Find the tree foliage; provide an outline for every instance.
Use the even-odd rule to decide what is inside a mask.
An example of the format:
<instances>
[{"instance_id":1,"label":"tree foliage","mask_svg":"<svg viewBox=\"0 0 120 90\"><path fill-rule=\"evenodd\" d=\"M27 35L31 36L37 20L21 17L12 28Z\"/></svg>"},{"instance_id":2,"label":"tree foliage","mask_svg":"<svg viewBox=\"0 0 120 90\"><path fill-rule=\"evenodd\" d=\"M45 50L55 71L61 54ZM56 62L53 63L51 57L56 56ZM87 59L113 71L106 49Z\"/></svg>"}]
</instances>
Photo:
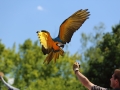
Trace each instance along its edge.
<instances>
[{"instance_id":1,"label":"tree foliage","mask_svg":"<svg viewBox=\"0 0 120 90\"><path fill-rule=\"evenodd\" d=\"M120 68L120 63L119 65L120 59L120 24L117 25L112 28L112 32L110 33L105 33L103 36L103 38L97 41L97 45L94 47L90 47L86 52L85 56L88 60L88 62L89 68L87 72L85 72L86 75L90 80L91 81L97 85L104 86L102 87L110 88L110 79L113 73L116 68Z\"/></svg>"},{"instance_id":2,"label":"tree foliage","mask_svg":"<svg viewBox=\"0 0 120 90\"><path fill-rule=\"evenodd\" d=\"M113 73L114 69L119 68L120 68L119 61L120 63L120 24L117 25L111 28L114 30L110 33L105 33L104 35L101 31L105 29L103 24L99 25L101 26L95 27L96 33L93 33L89 35L84 34L83 32L82 36L81 34L82 38L81 40L82 46L81 54L76 53L72 55L69 54L69 51L65 52L64 56L59 58L55 64L52 60L52 62L49 63L51 64L43 64L45 57L41 51L41 46L40 46L38 41L33 42L29 39L25 40L24 43L19 45L19 48L16 53L16 46L14 43L12 48L6 48L4 44L0 41L0 71L2 71L5 75L5 77L7 81L8 79L6 77L13 78L14 78L14 82L13 85L21 90L39 90L37 89L44 90L54 90L52 89L61 90L67 90L65 89L72 90L86 90L86 89L78 80L74 74L73 70L72 69L73 64L76 60L81 62L81 71L87 76L90 81L97 85L99 85L105 87L109 87L110 85L110 80L111 76ZM4 85L0 83L2 90L7 90ZM90 45L90 47L87 46Z\"/></svg>"},{"instance_id":3,"label":"tree foliage","mask_svg":"<svg viewBox=\"0 0 120 90\"><path fill-rule=\"evenodd\" d=\"M21 90L54 90L52 89L61 90L67 90L65 89L71 90L75 89L78 90L80 89L85 90L85 89L79 82L76 78L72 69L72 66L75 61L76 60L80 60L80 55L76 54L70 56L69 53L70 52L66 52L64 56L59 58L55 64L53 61L49 64L43 64L43 62L46 56L45 57L41 51L41 46L40 46L38 41L36 41L33 43L30 39L26 39L24 43L19 45L19 49L17 53L15 50L15 45L14 43L13 48L9 49L10 48L6 49L4 45L5 44L0 43L0 51L1 49L0 56L0 71L1 71L6 75L4 76L9 76L10 78L14 78L14 82L13 85ZM3 87L2 88L3 90L7 90Z\"/></svg>"}]
</instances>

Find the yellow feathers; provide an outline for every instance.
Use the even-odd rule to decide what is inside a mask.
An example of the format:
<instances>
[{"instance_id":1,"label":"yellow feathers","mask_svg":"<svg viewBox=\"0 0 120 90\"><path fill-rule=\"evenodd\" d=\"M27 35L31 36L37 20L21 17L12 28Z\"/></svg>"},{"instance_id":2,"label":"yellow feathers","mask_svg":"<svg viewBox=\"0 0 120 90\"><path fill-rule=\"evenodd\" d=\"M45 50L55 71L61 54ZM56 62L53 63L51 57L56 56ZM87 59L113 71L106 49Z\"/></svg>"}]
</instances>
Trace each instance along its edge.
<instances>
[{"instance_id":1,"label":"yellow feathers","mask_svg":"<svg viewBox=\"0 0 120 90\"><path fill-rule=\"evenodd\" d=\"M41 44L42 45L45 47L46 50L48 47L47 41L48 39L48 34L44 32L38 32L38 36Z\"/></svg>"}]
</instances>

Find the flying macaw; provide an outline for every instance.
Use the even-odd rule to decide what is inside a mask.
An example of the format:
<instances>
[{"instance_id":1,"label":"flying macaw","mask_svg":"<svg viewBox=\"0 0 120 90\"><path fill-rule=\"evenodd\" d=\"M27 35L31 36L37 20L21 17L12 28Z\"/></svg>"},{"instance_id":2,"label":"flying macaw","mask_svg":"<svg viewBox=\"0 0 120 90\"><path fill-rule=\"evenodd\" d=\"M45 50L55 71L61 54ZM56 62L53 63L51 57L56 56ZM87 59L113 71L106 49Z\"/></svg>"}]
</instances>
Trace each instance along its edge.
<instances>
[{"instance_id":1,"label":"flying macaw","mask_svg":"<svg viewBox=\"0 0 120 90\"><path fill-rule=\"evenodd\" d=\"M58 59L60 54L62 57L64 53L65 52L61 49L63 48L65 44L70 42L73 35L75 31L77 31L82 25L86 20L87 18L88 20L90 13L89 15L88 9L82 10L83 9L79 10L73 14L68 18L60 25L59 32L58 36L55 38L53 38L51 37L49 32L45 30L38 31L36 32L40 41L40 42L42 46L42 51L44 55L48 54L48 55L44 61L44 64L47 60L48 65L49 63L53 58L56 63L56 59Z\"/></svg>"}]
</instances>

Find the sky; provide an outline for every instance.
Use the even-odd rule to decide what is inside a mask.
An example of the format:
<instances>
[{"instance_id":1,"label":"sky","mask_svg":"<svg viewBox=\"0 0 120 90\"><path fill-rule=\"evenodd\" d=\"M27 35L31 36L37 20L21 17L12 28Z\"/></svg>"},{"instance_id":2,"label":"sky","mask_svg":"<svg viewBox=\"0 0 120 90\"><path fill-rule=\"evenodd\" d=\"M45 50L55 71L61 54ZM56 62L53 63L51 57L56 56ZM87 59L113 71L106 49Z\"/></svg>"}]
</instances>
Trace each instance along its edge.
<instances>
[{"instance_id":1,"label":"sky","mask_svg":"<svg viewBox=\"0 0 120 90\"><path fill-rule=\"evenodd\" d=\"M80 28L79 30L75 32L71 39L71 41L68 45L68 49L72 55L73 54L76 52L78 52L82 49L81 45L80 38L81 33L87 33L85 34L94 33L93 28L101 22L105 24L105 31L108 32L112 32L111 27L119 23L120 21L120 0L0 0L0 37L1 41L6 47L7 48L11 48L15 42L16 44L17 48L19 44L23 44L25 40L30 39L34 42L39 39L38 38L36 32L36 31L45 30L49 31L51 35L52 38L54 38L58 35L59 29L59 27L63 21L73 14L75 12L78 10L83 9L88 9L91 15L89 17Z\"/></svg>"}]
</instances>

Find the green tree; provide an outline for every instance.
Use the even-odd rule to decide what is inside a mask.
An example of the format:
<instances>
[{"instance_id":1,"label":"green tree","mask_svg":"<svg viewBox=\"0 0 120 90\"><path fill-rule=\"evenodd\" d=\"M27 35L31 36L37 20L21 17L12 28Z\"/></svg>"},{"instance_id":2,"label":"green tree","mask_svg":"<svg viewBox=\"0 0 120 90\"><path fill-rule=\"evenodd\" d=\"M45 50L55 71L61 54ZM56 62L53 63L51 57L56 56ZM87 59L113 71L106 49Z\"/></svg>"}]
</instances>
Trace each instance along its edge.
<instances>
[{"instance_id":1,"label":"green tree","mask_svg":"<svg viewBox=\"0 0 120 90\"><path fill-rule=\"evenodd\" d=\"M14 43L13 48L9 49L10 48L6 49L5 47L1 42L0 44L0 48L1 52L0 57L0 71L2 71L5 75L15 79L13 85L21 90L49 90L47 89L52 90L54 89L59 90L66 90L66 89L70 90L77 89L75 90L83 89L81 90L86 90L85 87L82 86L76 78L72 69L72 66L75 61L75 60L79 60L81 59L80 54L79 56L76 52L74 55L70 55L69 52L65 52L64 56L59 58L55 64L53 61L49 64L43 64L43 62L46 56L45 57L41 51L41 46L40 46L38 41L36 41L33 43L30 39L26 39L24 43L19 45L19 49L17 50L18 52L15 51L15 45ZM5 88L4 90L6 90ZM3 90L3 87L2 88Z\"/></svg>"},{"instance_id":2,"label":"green tree","mask_svg":"<svg viewBox=\"0 0 120 90\"><path fill-rule=\"evenodd\" d=\"M85 74L90 80L91 81L96 84L104 87L110 88L110 80L111 76L113 73L113 72L116 68L120 68L120 63L119 65L120 59L120 24L117 25L113 27L112 26L112 31L111 33L107 33L103 34L103 38L101 40L97 41L97 45L94 47L89 48L86 53L85 56L88 60L89 69L88 70Z\"/></svg>"},{"instance_id":3,"label":"green tree","mask_svg":"<svg viewBox=\"0 0 120 90\"><path fill-rule=\"evenodd\" d=\"M81 53L80 51L81 57L81 65L82 63L81 67L84 73L86 73L89 68L89 63L88 63L90 59L96 59L97 58L101 59L104 57L101 56L99 48L96 48L97 45L101 42L103 35L103 33L105 29L105 25L102 23L97 24L99 25L94 26L92 33L87 33L89 34L83 33L82 32L80 40L81 44L81 48L80 46L81 50L80 49Z\"/></svg>"},{"instance_id":4,"label":"green tree","mask_svg":"<svg viewBox=\"0 0 120 90\"><path fill-rule=\"evenodd\" d=\"M17 54L15 52L15 43L12 48L13 49L7 48L6 50L4 43L3 45L1 39L0 42L0 72L4 72L3 73L10 77L10 73L11 75L12 73L12 71L15 67L14 62L14 58L16 58ZM1 84L0 89L2 88L2 90L6 90L8 89L4 86L6 85L2 85L4 84L0 81L0 86ZM4 78L7 82L7 78L5 77ZM9 74L9 75L8 75L8 74Z\"/></svg>"}]
</instances>

